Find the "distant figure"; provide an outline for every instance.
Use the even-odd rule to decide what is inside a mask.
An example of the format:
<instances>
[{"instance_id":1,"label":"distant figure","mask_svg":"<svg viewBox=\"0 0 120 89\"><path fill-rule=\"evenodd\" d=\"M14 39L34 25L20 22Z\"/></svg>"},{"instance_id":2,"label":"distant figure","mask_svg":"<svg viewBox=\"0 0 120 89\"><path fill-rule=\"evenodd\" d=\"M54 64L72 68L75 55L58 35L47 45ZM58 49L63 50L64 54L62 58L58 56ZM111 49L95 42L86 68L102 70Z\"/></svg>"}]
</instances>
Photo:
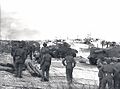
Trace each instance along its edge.
<instances>
[{"instance_id":1,"label":"distant figure","mask_svg":"<svg viewBox=\"0 0 120 89\"><path fill-rule=\"evenodd\" d=\"M15 60L14 59L15 65L15 77L23 78L22 77L22 75L21 77L23 68L25 62L26 56L25 50L24 49L21 43L19 46L20 47L16 49L14 54Z\"/></svg>"},{"instance_id":2,"label":"distant figure","mask_svg":"<svg viewBox=\"0 0 120 89\"><path fill-rule=\"evenodd\" d=\"M72 82L73 77L72 72L73 74L73 69L76 65L76 63L72 54L73 53L67 53L66 57L63 59L62 63L65 67L66 65L66 75L68 83L69 84L73 83ZM66 63L65 64L65 62L66 62Z\"/></svg>"},{"instance_id":3,"label":"distant figure","mask_svg":"<svg viewBox=\"0 0 120 89\"><path fill-rule=\"evenodd\" d=\"M41 49L42 59L40 65L41 65L42 75L42 80L40 81L49 81L49 71L51 63L51 58L52 58L50 54L49 53L49 49L47 48L47 44L45 43L42 45L45 46Z\"/></svg>"}]
</instances>

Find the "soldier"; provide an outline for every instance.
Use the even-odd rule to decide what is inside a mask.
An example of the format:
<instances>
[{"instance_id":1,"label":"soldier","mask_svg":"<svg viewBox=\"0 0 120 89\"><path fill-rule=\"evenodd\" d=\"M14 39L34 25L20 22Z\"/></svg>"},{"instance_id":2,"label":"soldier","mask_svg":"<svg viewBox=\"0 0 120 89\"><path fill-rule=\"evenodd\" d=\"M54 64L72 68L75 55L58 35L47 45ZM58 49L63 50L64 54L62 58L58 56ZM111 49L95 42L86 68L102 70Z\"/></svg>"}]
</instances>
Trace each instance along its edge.
<instances>
[{"instance_id":1,"label":"soldier","mask_svg":"<svg viewBox=\"0 0 120 89\"><path fill-rule=\"evenodd\" d=\"M75 68L76 63L72 54L71 53L67 53L66 57L63 59L62 63L65 67L66 65L66 73L68 84L71 84L72 82L73 76L72 75L74 66ZM65 62L66 60L66 64Z\"/></svg>"},{"instance_id":2,"label":"soldier","mask_svg":"<svg viewBox=\"0 0 120 89\"><path fill-rule=\"evenodd\" d=\"M120 59L118 59L118 62L114 64L116 69L117 69L117 72L115 73L114 80L114 85L115 89L120 89Z\"/></svg>"},{"instance_id":3,"label":"soldier","mask_svg":"<svg viewBox=\"0 0 120 89\"><path fill-rule=\"evenodd\" d=\"M11 55L13 58L13 67L15 64L15 51L19 46L19 41L13 41L11 42L12 46L11 51ZM15 71L15 68L12 70Z\"/></svg>"},{"instance_id":4,"label":"soldier","mask_svg":"<svg viewBox=\"0 0 120 89\"><path fill-rule=\"evenodd\" d=\"M33 55L36 61L39 63L41 62L41 56L39 51L35 51Z\"/></svg>"},{"instance_id":5,"label":"soldier","mask_svg":"<svg viewBox=\"0 0 120 89\"><path fill-rule=\"evenodd\" d=\"M108 89L114 89L114 86L113 79L115 71L117 71L113 65L109 63L111 63L111 60L109 58L105 58L107 63L105 66L104 64L100 70L101 71L103 75L102 74L103 77L101 82L101 86L100 89L105 89L107 82L108 84Z\"/></svg>"},{"instance_id":6,"label":"soldier","mask_svg":"<svg viewBox=\"0 0 120 89\"><path fill-rule=\"evenodd\" d=\"M30 45L29 50L30 59L32 60L32 56L35 51L35 45Z\"/></svg>"},{"instance_id":7,"label":"soldier","mask_svg":"<svg viewBox=\"0 0 120 89\"><path fill-rule=\"evenodd\" d=\"M41 53L42 55L49 51L49 50L46 43L43 43L43 47L41 49Z\"/></svg>"},{"instance_id":8,"label":"soldier","mask_svg":"<svg viewBox=\"0 0 120 89\"><path fill-rule=\"evenodd\" d=\"M48 53L47 53L43 55L41 63L42 77L42 81L49 81L49 71L51 63L51 58L52 58L50 54ZM45 74L46 72L46 76Z\"/></svg>"},{"instance_id":9,"label":"soldier","mask_svg":"<svg viewBox=\"0 0 120 89\"><path fill-rule=\"evenodd\" d=\"M14 56L15 50L17 47L17 43L16 45L14 41L12 41L11 44L11 56ZM13 59L14 61L14 58Z\"/></svg>"},{"instance_id":10,"label":"soldier","mask_svg":"<svg viewBox=\"0 0 120 89\"><path fill-rule=\"evenodd\" d=\"M22 70L25 62L26 56L25 50L24 49L21 43L20 42L19 49L18 47L15 51L14 58L15 56L15 73L16 71L15 77L17 77L22 78L21 73L22 75Z\"/></svg>"},{"instance_id":11,"label":"soldier","mask_svg":"<svg viewBox=\"0 0 120 89\"><path fill-rule=\"evenodd\" d=\"M52 58L50 54L49 53L49 49L47 48L47 44L45 43L42 45L45 46L41 49L42 57L41 64L40 62L42 73L42 80L40 81L49 81L49 71L51 63L51 58ZM46 74L46 75L45 76L45 74Z\"/></svg>"},{"instance_id":12,"label":"soldier","mask_svg":"<svg viewBox=\"0 0 120 89\"><path fill-rule=\"evenodd\" d=\"M98 73L99 81L99 89L100 89L101 85L101 81L103 77L103 75L101 71L99 70L103 67L102 66L106 64L105 61L104 57L103 57L97 60L97 67L99 71Z\"/></svg>"}]
</instances>

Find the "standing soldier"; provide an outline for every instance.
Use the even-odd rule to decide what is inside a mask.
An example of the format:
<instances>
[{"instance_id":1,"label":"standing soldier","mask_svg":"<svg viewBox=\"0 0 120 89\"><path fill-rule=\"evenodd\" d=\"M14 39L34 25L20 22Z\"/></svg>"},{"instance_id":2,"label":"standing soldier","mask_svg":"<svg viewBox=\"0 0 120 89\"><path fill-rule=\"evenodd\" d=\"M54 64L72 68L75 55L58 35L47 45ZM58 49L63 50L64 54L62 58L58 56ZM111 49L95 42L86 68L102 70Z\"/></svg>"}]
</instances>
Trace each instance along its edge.
<instances>
[{"instance_id":1,"label":"standing soldier","mask_svg":"<svg viewBox=\"0 0 120 89\"><path fill-rule=\"evenodd\" d=\"M47 52L49 51L49 50L46 43L43 43L43 47L41 49L41 55L43 55Z\"/></svg>"},{"instance_id":2,"label":"standing soldier","mask_svg":"<svg viewBox=\"0 0 120 89\"><path fill-rule=\"evenodd\" d=\"M35 51L35 44L34 46L33 44L29 46L29 52L30 58L32 61L33 54Z\"/></svg>"},{"instance_id":3,"label":"standing soldier","mask_svg":"<svg viewBox=\"0 0 120 89\"><path fill-rule=\"evenodd\" d=\"M117 72L115 73L114 80L114 85L115 89L120 89L120 59L118 59L118 62L114 64L116 69L117 69Z\"/></svg>"},{"instance_id":4,"label":"standing soldier","mask_svg":"<svg viewBox=\"0 0 120 89\"><path fill-rule=\"evenodd\" d=\"M19 49L18 47L15 51L14 57L15 55L15 70L16 74L15 77L17 77L22 78L21 73L22 75L22 70L25 62L26 56L26 54L22 44L20 42Z\"/></svg>"},{"instance_id":5,"label":"standing soldier","mask_svg":"<svg viewBox=\"0 0 120 89\"><path fill-rule=\"evenodd\" d=\"M49 71L51 63L51 58L52 58L50 54L49 53L49 49L47 48L47 44L45 43L42 45L45 46L41 49L42 59L40 64L42 72L42 80L40 81L49 81ZM46 75L45 76L45 74L46 74Z\"/></svg>"},{"instance_id":6,"label":"standing soldier","mask_svg":"<svg viewBox=\"0 0 120 89\"><path fill-rule=\"evenodd\" d=\"M99 70L101 69L104 64L105 66L105 60L103 56L102 58L98 59L97 62L97 67L99 71L98 73L99 81L99 89L100 89L101 85L101 81L103 77L103 75L101 71Z\"/></svg>"},{"instance_id":7,"label":"standing soldier","mask_svg":"<svg viewBox=\"0 0 120 89\"><path fill-rule=\"evenodd\" d=\"M63 59L62 63L65 67L66 65L66 73L68 84L71 84L72 82L73 76L72 75L74 66L75 68L76 63L72 54L73 53L67 53L66 57ZM66 64L65 62L66 60Z\"/></svg>"},{"instance_id":8,"label":"standing soldier","mask_svg":"<svg viewBox=\"0 0 120 89\"><path fill-rule=\"evenodd\" d=\"M15 51L19 46L19 45L18 41L13 41L11 42L12 46L11 51L11 55L13 58L13 65L15 62L15 58L14 54L15 56Z\"/></svg>"},{"instance_id":9,"label":"standing soldier","mask_svg":"<svg viewBox=\"0 0 120 89\"><path fill-rule=\"evenodd\" d=\"M108 89L114 89L114 83L113 79L115 71L117 71L113 65L109 63L111 63L111 60L108 58L106 58L106 60L107 64L102 66L103 67L99 70L102 72L103 76L101 85L100 89L105 89L107 82L108 84Z\"/></svg>"},{"instance_id":10,"label":"standing soldier","mask_svg":"<svg viewBox=\"0 0 120 89\"><path fill-rule=\"evenodd\" d=\"M11 44L12 46L11 51L11 55L13 58L13 67L15 64L15 50L18 49L19 45L19 41L12 41ZM15 70L15 66L13 70L14 72Z\"/></svg>"}]
</instances>

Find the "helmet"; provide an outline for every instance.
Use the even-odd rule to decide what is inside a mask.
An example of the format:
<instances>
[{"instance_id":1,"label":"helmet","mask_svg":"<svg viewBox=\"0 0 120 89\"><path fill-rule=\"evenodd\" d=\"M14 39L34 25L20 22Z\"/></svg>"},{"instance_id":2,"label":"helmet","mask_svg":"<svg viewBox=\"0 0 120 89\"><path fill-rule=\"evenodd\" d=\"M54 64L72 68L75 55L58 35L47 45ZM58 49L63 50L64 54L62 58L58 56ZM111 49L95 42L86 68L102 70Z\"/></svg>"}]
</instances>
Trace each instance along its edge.
<instances>
[{"instance_id":1,"label":"helmet","mask_svg":"<svg viewBox=\"0 0 120 89\"><path fill-rule=\"evenodd\" d=\"M43 46L46 47L48 45L45 43L43 43Z\"/></svg>"}]
</instances>

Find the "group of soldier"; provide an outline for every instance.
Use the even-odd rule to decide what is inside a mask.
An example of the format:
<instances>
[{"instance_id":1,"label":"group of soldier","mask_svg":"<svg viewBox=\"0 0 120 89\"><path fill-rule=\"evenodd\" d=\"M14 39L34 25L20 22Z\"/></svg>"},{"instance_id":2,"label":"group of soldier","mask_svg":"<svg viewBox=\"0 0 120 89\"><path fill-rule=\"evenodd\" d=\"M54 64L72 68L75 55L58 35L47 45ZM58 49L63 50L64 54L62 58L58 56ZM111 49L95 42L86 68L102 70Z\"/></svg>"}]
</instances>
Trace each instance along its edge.
<instances>
[{"instance_id":1,"label":"group of soldier","mask_svg":"<svg viewBox=\"0 0 120 89\"><path fill-rule=\"evenodd\" d=\"M25 45L22 43L25 43L21 41L20 40L19 45L15 46L13 46L11 50L11 54L13 58L14 69L15 73L15 77L17 77L22 78L22 74L23 68L25 64L25 62L29 54L30 59L33 60L32 56L34 56L36 61L40 64L40 70L42 71L41 76L41 78L42 76L41 81L49 81L49 73L51 62L52 56L50 54L49 48L48 48L46 43L43 43L43 47L40 49L38 48L37 50L33 49L35 48L35 45L32 45L32 47L23 46ZM76 63L73 57L73 54L71 52L67 52L67 55L66 56L62 62L65 67L66 65L66 74L68 83L71 84L72 82L73 77L72 76L73 68L75 67ZM40 55L34 55L36 51L40 53L38 54Z\"/></svg>"},{"instance_id":2,"label":"group of soldier","mask_svg":"<svg viewBox=\"0 0 120 89\"><path fill-rule=\"evenodd\" d=\"M49 81L49 71L50 69L52 56L50 55L50 51L46 43L43 43L43 48L42 46L41 50L39 46L36 50L35 48L35 44L31 45L33 46L26 45L25 47L25 42L20 41L18 46L13 46L11 50L11 54L13 58L14 69L15 73L15 77L23 78L22 77L22 72L25 66L25 62L29 54L30 60L33 60L32 56L34 56L36 61L40 64L40 70L42 71L41 76L41 81ZM99 89L106 89L106 85L108 85L108 88L111 89L120 89L120 58L112 57L107 57L104 55L97 60L97 65L99 72L98 71L99 83ZM76 63L74 59L74 55L69 51L68 51L65 56L65 58L63 58L62 63L66 68L66 77L69 85L70 84L72 83L73 75L72 77L73 69L76 65ZM38 52L38 56L37 54Z\"/></svg>"},{"instance_id":3,"label":"group of soldier","mask_svg":"<svg viewBox=\"0 0 120 89\"><path fill-rule=\"evenodd\" d=\"M108 89L120 89L120 58L112 57L101 57L101 58L97 60L97 66L99 70L98 74L99 80L99 89L106 89L106 85L108 85Z\"/></svg>"}]
</instances>

